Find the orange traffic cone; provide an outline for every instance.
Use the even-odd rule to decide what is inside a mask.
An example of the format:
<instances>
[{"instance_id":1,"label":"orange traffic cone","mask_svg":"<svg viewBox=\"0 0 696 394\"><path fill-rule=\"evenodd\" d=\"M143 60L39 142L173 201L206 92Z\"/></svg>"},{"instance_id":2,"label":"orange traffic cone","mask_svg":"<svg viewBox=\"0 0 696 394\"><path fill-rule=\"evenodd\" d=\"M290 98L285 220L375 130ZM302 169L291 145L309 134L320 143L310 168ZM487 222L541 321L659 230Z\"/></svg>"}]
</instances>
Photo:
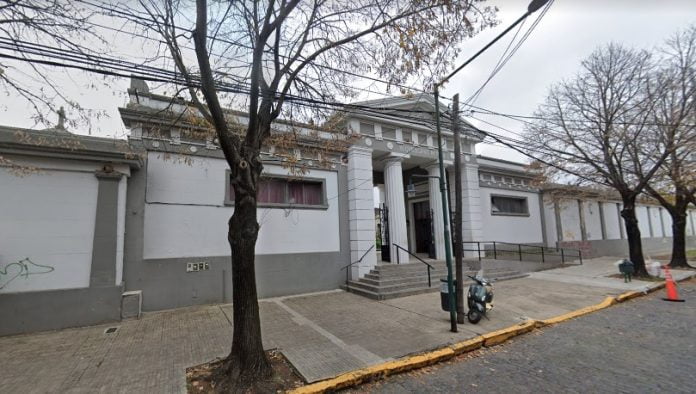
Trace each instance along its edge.
<instances>
[{"instance_id":1,"label":"orange traffic cone","mask_svg":"<svg viewBox=\"0 0 696 394\"><path fill-rule=\"evenodd\" d=\"M679 298L676 286L668 266L667 265L663 266L665 274L667 298L662 299L666 301L679 302L684 302L685 300Z\"/></svg>"}]
</instances>

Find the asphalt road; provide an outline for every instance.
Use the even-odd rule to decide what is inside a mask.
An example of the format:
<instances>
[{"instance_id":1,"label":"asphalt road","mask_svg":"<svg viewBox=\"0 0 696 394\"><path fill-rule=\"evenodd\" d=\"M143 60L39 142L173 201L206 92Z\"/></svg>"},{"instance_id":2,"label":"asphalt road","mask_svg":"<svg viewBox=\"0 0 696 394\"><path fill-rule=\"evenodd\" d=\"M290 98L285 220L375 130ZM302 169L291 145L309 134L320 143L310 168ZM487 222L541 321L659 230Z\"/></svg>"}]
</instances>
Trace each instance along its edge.
<instances>
[{"instance_id":1,"label":"asphalt road","mask_svg":"<svg viewBox=\"0 0 696 394\"><path fill-rule=\"evenodd\" d=\"M687 302L677 303L662 301L664 290L617 305L595 313L521 336L506 344L464 355L445 363L378 381L349 390L353 393L366 393L483 392L488 393L589 392L654 393L696 393L696 280L680 285L680 295Z\"/></svg>"}]
</instances>

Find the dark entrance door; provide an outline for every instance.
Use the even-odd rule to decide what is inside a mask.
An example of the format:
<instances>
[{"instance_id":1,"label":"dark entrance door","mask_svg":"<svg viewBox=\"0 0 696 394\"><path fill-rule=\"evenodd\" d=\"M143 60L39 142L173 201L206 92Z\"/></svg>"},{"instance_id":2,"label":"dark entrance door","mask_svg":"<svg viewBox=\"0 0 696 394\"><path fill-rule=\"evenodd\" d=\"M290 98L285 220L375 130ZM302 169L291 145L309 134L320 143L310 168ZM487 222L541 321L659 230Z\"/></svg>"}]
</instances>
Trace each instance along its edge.
<instances>
[{"instance_id":1,"label":"dark entrance door","mask_svg":"<svg viewBox=\"0 0 696 394\"><path fill-rule=\"evenodd\" d=\"M432 220L430 207L428 201L421 202L417 202L413 204L414 214L414 222L416 253L427 253L431 259L434 255L434 246L432 232Z\"/></svg>"},{"instance_id":2,"label":"dark entrance door","mask_svg":"<svg viewBox=\"0 0 696 394\"><path fill-rule=\"evenodd\" d=\"M384 203L381 209L378 209L379 221L378 226L378 230L380 239L381 249L381 257L382 261L390 262L390 250L389 231L388 212L388 208Z\"/></svg>"}]
</instances>

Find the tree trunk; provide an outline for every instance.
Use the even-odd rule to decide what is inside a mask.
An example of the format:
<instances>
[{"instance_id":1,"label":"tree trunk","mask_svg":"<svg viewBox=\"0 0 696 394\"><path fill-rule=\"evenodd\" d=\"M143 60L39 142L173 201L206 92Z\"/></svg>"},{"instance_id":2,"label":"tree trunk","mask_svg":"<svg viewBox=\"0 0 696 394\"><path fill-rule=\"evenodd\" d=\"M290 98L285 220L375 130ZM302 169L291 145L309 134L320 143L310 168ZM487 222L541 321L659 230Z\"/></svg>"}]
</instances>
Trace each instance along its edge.
<instances>
[{"instance_id":1,"label":"tree trunk","mask_svg":"<svg viewBox=\"0 0 696 394\"><path fill-rule=\"evenodd\" d=\"M642 241L639 227L635 212L635 197L630 196L622 198L624 206L621 212L621 215L624 220L629 248L629 259L633 262L636 276L648 276L642 250Z\"/></svg>"},{"instance_id":2,"label":"tree trunk","mask_svg":"<svg viewBox=\"0 0 696 394\"><path fill-rule=\"evenodd\" d=\"M235 186L235 210L229 222L228 240L232 249L233 303L233 338L231 351L226 360L227 368L221 389L228 392L244 391L256 382L271 377L273 372L263 348L260 321L255 272L255 247L258 235L256 185L242 184ZM252 181L256 183L262 167L259 162L252 159L249 163L251 173L257 174Z\"/></svg>"},{"instance_id":3,"label":"tree trunk","mask_svg":"<svg viewBox=\"0 0 696 394\"><path fill-rule=\"evenodd\" d=\"M686 205L682 204L684 208L678 207L673 210L669 210L672 220L672 234L673 238L671 259L669 265L672 267L690 267L687 262L686 251L686 226L687 222Z\"/></svg>"}]
</instances>

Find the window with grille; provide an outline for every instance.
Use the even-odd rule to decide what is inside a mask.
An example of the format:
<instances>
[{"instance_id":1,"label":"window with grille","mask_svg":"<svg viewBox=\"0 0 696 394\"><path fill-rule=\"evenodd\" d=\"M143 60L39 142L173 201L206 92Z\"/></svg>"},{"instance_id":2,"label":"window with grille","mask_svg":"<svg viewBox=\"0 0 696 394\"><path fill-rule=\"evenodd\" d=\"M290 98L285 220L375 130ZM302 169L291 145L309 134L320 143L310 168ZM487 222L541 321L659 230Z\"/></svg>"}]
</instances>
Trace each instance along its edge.
<instances>
[{"instance_id":1,"label":"window with grille","mask_svg":"<svg viewBox=\"0 0 696 394\"><path fill-rule=\"evenodd\" d=\"M304 208L326 208L326 204L324 179L311 179L305 178L299 179L295 179L278 176L272 176L270 177L264 177L259 180L257 191L257 199L259 206L273 207ZM228 179L227 186L226 199L225 203L228 205L234 205L234 190Z\"/></svg>"},{"instance_id":2,"label":"window with grille","mask_svg":"<svg viewBox=\"0 0 696 394\"><path fill-rule=\"evenodd\" d=\"M496 215L529 215L528 206L526 197L501 196L493 195L491 198L491 214Z\"/></svg>"}]
</instances>

